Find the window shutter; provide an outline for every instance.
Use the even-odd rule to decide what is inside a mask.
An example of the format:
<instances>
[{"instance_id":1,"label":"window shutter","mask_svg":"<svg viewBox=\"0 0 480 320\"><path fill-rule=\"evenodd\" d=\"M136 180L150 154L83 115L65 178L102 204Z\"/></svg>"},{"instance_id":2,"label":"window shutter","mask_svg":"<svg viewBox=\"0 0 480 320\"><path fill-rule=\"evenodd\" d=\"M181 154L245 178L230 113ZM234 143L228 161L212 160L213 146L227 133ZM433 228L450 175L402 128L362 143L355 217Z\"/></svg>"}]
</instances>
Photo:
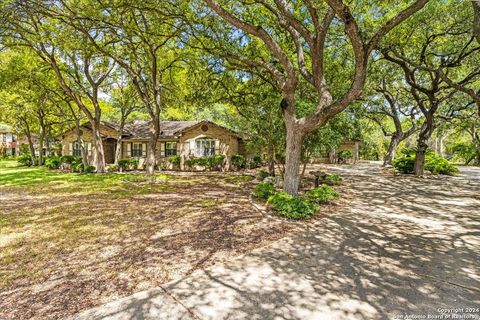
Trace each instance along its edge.
<instances>
[{"instance_id":1,"label":"window shutter","mask_svg":"<svg viewBox=\"0 0 480 320\"><path fill-rule=\"evenodd\" d=\"M130 157L132 154L132 143L127 143L127 157Z\"/></svg>"},{"instance_id":2,"label":"window shutter","mask_svg":"<svg viewBox=\"0 0 480 320\"><path fill-rule=\"evenodd\" d=\"M146 157L147 155L147 146L146 148L147 144L145 143L143 143L141 144L142 148L142 157Z\"/></svg>"},{"instance_id":3,"label":"window shutter","mask_svg":"<svg viewBox=\"0 0 480 320\"><path fill-rule=\"evenodd\" d=\"M163 157L165 156L165 149L166 143L160 143L160 156Z\"/></svg>"},{"instance_id":4,"label":"window shutter","mask_svg":"<svg viewBox=\"0 0 480 320\"><path fill-rule=\"evenodd\" d=\"M215 152L216 156L218 154L220 154L220 140L215 140Z\"/></svg>"},{"instance_id":5,"label":"window shutter","mask_svg":"<svg viewBox=\"0 0 480 320\"><path fill-rule=\"evenodd\" d=\"M69 149L67 153L68 153L68 154L73 156L73 143L70 143L69 145Z\"/></svg>"}]
</instances>

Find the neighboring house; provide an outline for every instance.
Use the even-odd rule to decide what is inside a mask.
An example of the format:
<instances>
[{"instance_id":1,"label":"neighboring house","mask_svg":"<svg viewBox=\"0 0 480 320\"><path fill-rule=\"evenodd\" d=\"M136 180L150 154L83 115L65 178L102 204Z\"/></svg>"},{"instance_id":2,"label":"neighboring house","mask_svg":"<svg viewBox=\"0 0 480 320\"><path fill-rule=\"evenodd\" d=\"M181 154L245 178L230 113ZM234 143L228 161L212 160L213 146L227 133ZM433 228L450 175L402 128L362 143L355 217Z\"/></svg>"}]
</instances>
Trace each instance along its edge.
<instances>
[{"instance_id":1,"label":"neighboring house","mask_svg":"<svg viewBox=\"0 0 480 320\"><path fill-rule=\"evenodd\" d=\"M181 169L184 169L184 160L191 157L198 157L218 155L224 155L226 159L226 167L230 170L230 159L233 154L245 154L242 138L236 132L205 120L199 121L161 121L160 125L161 133L157 143L157 159L163 160L171 156L181 156ZM149 121L137 121L132 124L126 126L122 133L122 158L132 157L138 158L141 166L147 158L147 148L149 141ZM119 128L117 124L106 122L102 122L100 129L102 137L106 164L114 162L116 148L119 135ZM80 146L77 141L77 136L74 129L62 134L62 154L80 156L81 152ZM88 160L92 162L92 133L90 123L81 126L81 135L88 152Z\"/></svg>"},{"instance_id":2,"label":"neighboring house","mask_svg":"<svg viewBox=\"0 0 480 320\"><path fill-rule=\"evenodd\" d=\"M17 138L9 127L1 125L0 126L0 157L11 156L17 155L19 152L17 140Z\"/></svg>"},{"instance_id":3,"label":"neighboring house","mask_svg":"<svg viewBox=\"0 0 480 320\"><path fill-rule=\"evenodd\" d=\"M339 160L345 161L344 163L348 163L355 164L359 159L359 150L360 140L344 140L337 148L327 153L321 154L321 156L316 158L312 159L312 163L329 163L333 164L335 163L339 163ZM339 154L342 150L346 150L351 151L352 157L348 159L339 159Z\"/></svg>"},{"instance_id":4,"label":"neighboring house","mask_svg":"<svg viewBox=\"0 0 480 320\"><path fill-rule=\"evenodd\" d=\"M346 150L350 151L352 155L352 159L345 159L349 162L352 163L356 163L359 159L359 146L360 140L344 140L340 145L340 146L331 152L330 152L328 156L329 160L329 163L337 163L339 159L338 155L341 151Z\"/></svg>"}]
</instances>

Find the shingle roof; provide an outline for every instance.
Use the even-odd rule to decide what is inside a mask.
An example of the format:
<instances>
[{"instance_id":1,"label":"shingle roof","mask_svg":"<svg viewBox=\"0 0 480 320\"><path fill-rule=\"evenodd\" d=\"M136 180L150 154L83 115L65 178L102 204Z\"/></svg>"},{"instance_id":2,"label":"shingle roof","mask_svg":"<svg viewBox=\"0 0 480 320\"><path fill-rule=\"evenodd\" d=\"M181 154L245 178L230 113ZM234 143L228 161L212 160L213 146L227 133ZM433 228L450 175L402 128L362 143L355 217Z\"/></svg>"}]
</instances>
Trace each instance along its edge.
<instances>
[{"instance_id":1,"label":"shingle roof","mask_svg":"<svg viewBox=\"0 0 480 320\"><path fill-rule=\"evenodd\" d=\"M177 136L180 132L203 121L160 121L160 129L161 131L160 138L171 138ZM131 137L133 139L149 139L149 129L150 121L135 121L134 123L127 125L124 131L124 134Z\"/></svg>"}]
</instances>

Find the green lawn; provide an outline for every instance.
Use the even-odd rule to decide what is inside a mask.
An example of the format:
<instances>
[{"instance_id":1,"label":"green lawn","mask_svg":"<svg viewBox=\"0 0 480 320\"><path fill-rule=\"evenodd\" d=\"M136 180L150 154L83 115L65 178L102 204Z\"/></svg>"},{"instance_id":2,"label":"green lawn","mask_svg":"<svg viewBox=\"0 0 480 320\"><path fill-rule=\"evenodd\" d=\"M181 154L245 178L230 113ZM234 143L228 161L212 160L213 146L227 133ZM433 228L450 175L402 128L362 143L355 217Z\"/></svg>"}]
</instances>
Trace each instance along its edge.
<instances>
[{"instance_id":1,"label":"green lawn","mask_svg":"<svg viewBox=\"0 0 480 320\"><path fill-rule=\"evenodd\" d=\"M189 183L188 179L176 178L173 180L173 176L164 174L157 174L152 177L148 177L137 174L119 174L115 173L105 174L93 174L63 173L42 168L31 168L8 166L0 167L0 187L5 187L11 190L19 190L33 192L43 192L46 188L49 194L59 194L64 193L84 195L104 193L114 197L119 197L167 190L175 187L171 184L167 184L170 180L176 184L183 183Z\"/></svg>"},{"instance_id":2,"label":"green lawn","mask_svg":"<svg viewBox=\"0 0 480 320\"><path fill-rule=\"evenodd\" d=\"M213 175L193 174L178 175L158 174L148 178L141 174L88 174L62 173L41 168L15 168L15 163L2 161L0 165L0 318L29 319L58 319L121 296L156 286L220 260L243 253L284 236L293 227L285 222L267 219L252 206L249 199L251 177L226 174Z\"/></svg>"}]
</instances>

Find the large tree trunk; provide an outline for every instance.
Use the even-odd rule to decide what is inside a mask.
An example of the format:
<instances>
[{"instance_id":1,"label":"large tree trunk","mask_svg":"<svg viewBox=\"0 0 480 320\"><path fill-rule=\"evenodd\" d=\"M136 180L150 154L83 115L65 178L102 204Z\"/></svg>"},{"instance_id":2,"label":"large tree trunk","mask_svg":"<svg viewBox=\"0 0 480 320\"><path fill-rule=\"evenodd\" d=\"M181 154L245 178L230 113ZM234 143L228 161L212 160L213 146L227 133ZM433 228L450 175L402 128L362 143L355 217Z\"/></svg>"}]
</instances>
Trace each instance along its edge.
<instances>
[{"instance_id":1,"label":"large tree trunk","mask_svg":"<svg viewBox=\"0 0 480 320\"><path fill-rule=\"evenodd\" d=\"M27 134L27 138L31 155L32 163L33 166L37 165L36 161L35 152L34 144L32 139L31 134Z\"/></svg>"},{"instance_id":2,"label":"large tree trunk","mask_svg":"<svg viewBox=\"0 0 480 320\"><path fill-rule=\"evenodd\" d=\"M157 119L153 120L152 121L150 131L151 131L151 135L150 140L148 145L147 156L147 163L146 174L149 175L153 175L155 171L156 159L156 149L157 143L160 133L160 121L158 117Z\"/></svg>"},{"instance_id":3,"label":"large tree trunk","mask_svg":"<svg viewBox=\"0 0 480 320\"><path fill-rule=\"evenodd\" d=\"M98 173L105 173L106 169L104 153L102 137L99 128L99 121L93 121L93 123L91 122L92 127L93 143L93 150L94 154L93 165L95 166L97 174Z\"/></svg>"},{"instance_id":4,"label":"large tree trunk","mask_svg":"<svg viewBox=\"0 0 480 320\"><path fill-rule=\"evenodd\" d=\"M478 43L480 44L480 2L477 0L473 0L472 3L472 4L474 11L474 18L473 31L474 35L476 38Z\"/></svg>"},{"instance_id":5,"label":"large tree trunk","mask_svg":"<svg viewBox=\"0 0 480 320\"><path fill-rule=\"evenodd\" d=\"M475 149L475 156L469 161L473 160L474 157L475 159L475 165L480 166L480 136L475 129L475 127L473 127L472 137L472 141Z\"/></svg>"},{"instance_id":6,"label":"large tree trunk","mask_svg":"<svg viewBox=\"0 0 480 320\"><path fill-rule=\"evenodd\" d=\"M400 141L400 138L395 134L393 134L391 138L391 139L387 153L384 159L383 166L392 165L393 160L395 156L396 150Z\"/></svg>"},{"instance_id":7,"label":"large tree trunk","mask_svg":"<svg viewBox=\"0 0 480 320\"><path fill-rule=\"evenodd\" d=\"M114 162L115 165L119 165L118 164L122 156L123 149L122 148L123 139L122 138L122 134L119 134L118 139L117 137L117 142L116 146Z\"/></svg>"},{"instance_id":8,"label":"large tree trunk","mask_svg":"<svg viewBox=\"0 0 480 320\"><path fill-rule=\"evenodd\" d=\"M45 137L45 133L46 131L44 125L42 125L40 126L39 143L39 154L38 165L40 165L40 166L44 164L44 156L43 152Z\"/></svg>"},{"instance_id":9,"label":"large tree trunk","mask_svg":"<svg viewBox=\"0 0 480 320\"><path fill-rule=\"evenodd\" d=\"M414 174L417 176L423 176L424 172L425 157L428 146L427 142L430 138L435 128L434 115L439 105L432 105L429 111L424 113L425 119L420 130L419 137L417 143L417 150L416 157L414 165Z\"/></svg>"},{"instance_id":10,"label":"large tree trunk","mask_svg":"<svg viewBox=\"0 0 480 320\"><path fill-rule=\"evenodd\" d=\"M427 140L431 137L434 130L434 121L433 114L425 114L426 119L422 125L417 143L417 150L415 162L414 167L414 174L417 176L423 176L424 172L425 155L428 148Z\"/></svg>"},{"instance_id":11,"label":"large tree trunk","mask_svg":"<svg viewBox=\"0 0 480 320\"><path fill-rule=\"evenodd\" d=\"M302 145L305 134L294 125L290 123L286 123L286 157L284 179L284 191L293 196L298 196L298 192L300 179L299 170L301 163Z\"/></svg>"},{"instance_id":12,"label":"large tree trunk","mask_svg":"<svg viewBox=\"0 0 480 320\"><path fill-rule=\"evenodd\" d=\"M43 149L46 132L46 128L44 119L45 115L43 111L41 109L38 113L40 126L39 141L39 154L38 165L42 165L44 164L44 160Z\"/></svg>"},{"instance_id":13,"label":"large tree trunk","mask_svg":"<svg viewBox=\"0 0 480 320\"><path fill-rule=\"evenodd\" d=\"M428 146L426 142L426 139L420 138L419 138L418 142L416 155L414 167L414 174L417 176L423 176L424 172L425 155L428 148Z\"/></svg>"},{"instance_id":14,"label":"large tree trunk","mask_svg":"<svg viewBox=\"0 0 480 320\"><path fill-rule=\"evenodd\" d=\"M51 134L51 128L52 127L48 126L46 132L45 142L46 156L49 157L53 154L52 153L50 144L51 138L50 140Z\"/></svg>"}]
</instances>

